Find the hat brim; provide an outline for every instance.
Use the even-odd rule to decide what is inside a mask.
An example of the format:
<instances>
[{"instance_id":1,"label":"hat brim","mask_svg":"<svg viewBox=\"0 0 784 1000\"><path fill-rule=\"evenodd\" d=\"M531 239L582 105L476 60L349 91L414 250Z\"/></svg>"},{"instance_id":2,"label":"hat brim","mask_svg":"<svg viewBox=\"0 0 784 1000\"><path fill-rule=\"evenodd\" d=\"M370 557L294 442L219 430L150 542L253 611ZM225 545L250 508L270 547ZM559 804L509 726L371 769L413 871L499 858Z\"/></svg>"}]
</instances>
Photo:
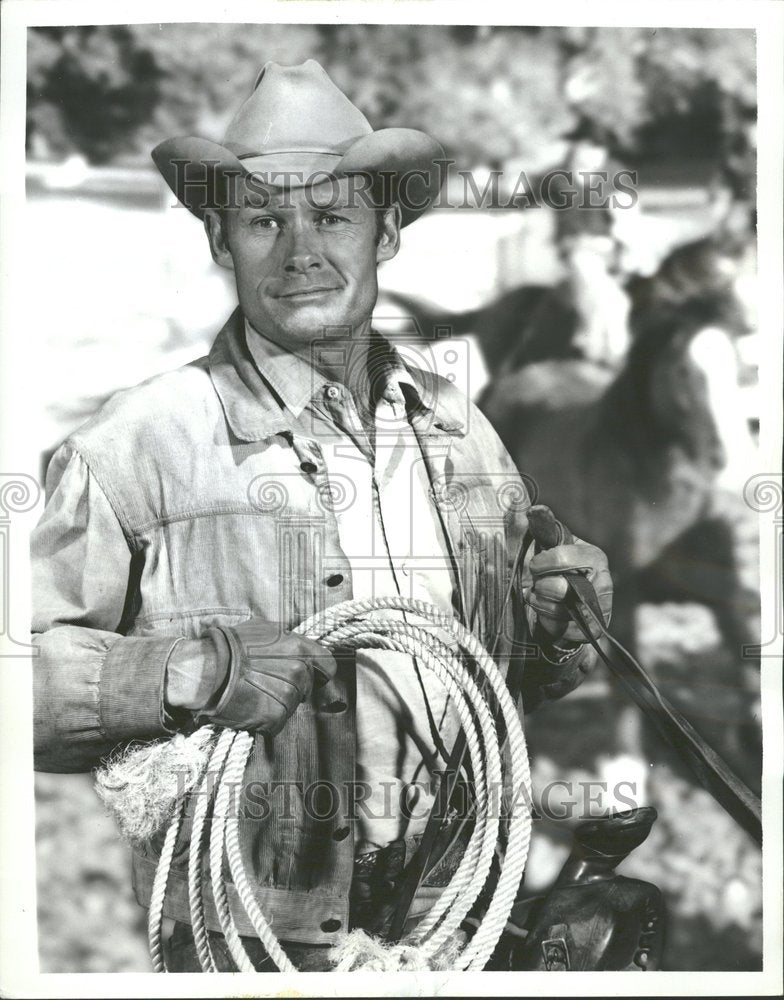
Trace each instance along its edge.
<instances>
[{"instance_id":1,"label":"hat brim","mask_svg":"<svg viewBox=\"0 0 784 1000\"><path fill-rule=\"evenodd\" d=\"M255 155L239 154L218 143L198 137L176 137L159 144L152 152L153 161L180 202L201 219L207 208L217 206L218 177L253 175L266 187L301 187L335 178L365 173L382 179L382 189L392 190L401 210L401 225L405 226L416 220L432 205L442 184L444 152L440 144L426 133L414 129L390 128L376 131L352 141L345 149L337 152L315 151L292 151Z\"/></svg>"}]
</instances>

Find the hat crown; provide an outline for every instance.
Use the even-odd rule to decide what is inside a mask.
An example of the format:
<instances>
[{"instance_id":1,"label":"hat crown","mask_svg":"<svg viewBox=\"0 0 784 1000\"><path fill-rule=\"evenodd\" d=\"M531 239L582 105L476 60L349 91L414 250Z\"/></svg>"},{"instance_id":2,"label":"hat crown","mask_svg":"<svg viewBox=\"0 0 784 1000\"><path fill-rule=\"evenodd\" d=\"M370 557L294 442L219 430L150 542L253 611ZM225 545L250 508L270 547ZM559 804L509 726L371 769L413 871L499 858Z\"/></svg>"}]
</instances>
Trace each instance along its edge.
<instances>
[{"instance_id":1,"label":"hat crown","mask_svg":"<svg viewBox=\"0 0 784 1000\"><path fill-rule=\"evenodd\" d=\"M319 64L312 59L299 65L285 66L269 61L259 73L254 90L237 112L227 128L223 144L239 158L285 152L312 152L341 154L357 140L373 131L367 119L338 88Z\"/></svg>"},{"instance_id":2,"label":"hat crown","mask_svg":"<svg viewBox=\"0 0 784 1000\"><path fill-rule=\"evenodd\" d=\"M398 183L405 174L412 183L406 187L407 198L398 199L403 227L419 217L432 203L443 179L435 165L444 159L444 151L436 140L422 131L397 127L374 130L365 117L313 59L296 66L285 66L270 61L264 66L251 93L230 122L222 144L197 136L177 136L159 143L152 152L153 160L176 197L196 216L203 219L208 208L215 207L215 197L224 195L216 181L218 175L237 177L252 175L271 188L306 187L332 178L387 173Z\"/></svg>"}]
</instances>

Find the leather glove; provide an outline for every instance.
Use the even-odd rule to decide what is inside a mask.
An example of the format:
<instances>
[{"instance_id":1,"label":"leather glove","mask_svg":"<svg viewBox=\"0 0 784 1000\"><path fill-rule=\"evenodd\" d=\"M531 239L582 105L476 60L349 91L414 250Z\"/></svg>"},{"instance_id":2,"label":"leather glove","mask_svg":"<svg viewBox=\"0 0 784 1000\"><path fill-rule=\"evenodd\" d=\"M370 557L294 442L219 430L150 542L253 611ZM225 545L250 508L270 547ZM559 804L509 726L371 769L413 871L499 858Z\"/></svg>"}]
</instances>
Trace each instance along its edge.
<instances>
[{"instance_id":1,"label":"leather glove","mask_svg":"<svg viewBox=\"0 0 784 1000\"><path fill-rule=\"evenodd\" d=\"M605 628L609 625L612 608L613 585L604 551L593 545L576 539L570 544L562 544L542 551L532 557L529 565L534 585L523 593L525 601L536 614L540 626L554 642L562 640L578 644L586 642L583 634L570 618L565 599L569 588L564 572L576 570L583 574L594 587L603 616ZM592 614L584 609L584 618L593 637L599 638L601 631Z\"/></svg>"},{"instance_id":2,"label":"leather glove","mask_svg":"<svg viewBox=\"0 0 784 1000\"><path fill-rule=\"evenodd\" d=\"M211 724L274 736L282 730L287 720L310 694L314 683L324 684L333 678L338 666L330 651L324 646L310 639L282 630L279 624L258 619L251 619L233 626L216 626L205 633L216 645L219 657L227 666L227 678L214 703L199 714L199 724Z\"/></svg>"}]
</instances>

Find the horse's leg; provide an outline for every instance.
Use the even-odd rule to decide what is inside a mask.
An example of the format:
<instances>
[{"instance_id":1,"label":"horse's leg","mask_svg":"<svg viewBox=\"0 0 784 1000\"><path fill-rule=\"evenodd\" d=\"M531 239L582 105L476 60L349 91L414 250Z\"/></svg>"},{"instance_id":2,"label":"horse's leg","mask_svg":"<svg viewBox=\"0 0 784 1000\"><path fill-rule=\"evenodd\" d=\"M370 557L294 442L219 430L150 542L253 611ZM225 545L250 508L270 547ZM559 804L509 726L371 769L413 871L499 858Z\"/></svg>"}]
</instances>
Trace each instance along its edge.
<instances>
[{"instance_id":1,"label":"horse's leg","mask_svg":"<svg viewBox=\"0 0 784 1000\"><path fill-rule=\"evenodd\" d=\"M643 727L644 721L640 711L614 677L610 677L611 697L614 707L616 752L621 755L626 755L639 759L644 759ZM639 584L635 574L621 579L615 590L611 630L614 637L635 656L637 655L637 609L640 601Z\"/></svg>"},{"instance_id":2,"label":"horse's leg","mask_svg":"<svg viewBox=\"0 0 784 1000\"><path fill-rule=\"evenodd\" d=\"M689 542L697 552L710 554L712 586L705 593L705 602L714 614L723 643L730 657L728 684L730 700L738 705L737 710L727 721L727 751L748 783L759 789L761 762L761 728L759 718L753 718L759 697L759 659L750 654L750 648L759 643L760 625L760 606L755 567L753 581L745 582L740 547L742 525L735 518L716 516L693 528Z\"/></svg>"},{"instance_id":3,"label":"horse's leg","mask_svg":"<svg viewBox=\"0 0 784 1000\"><path fill-rule=\"evenodd\" d=\"M709 663L697 659L682 682L692 695L683 706L696 727L717 744L717 749L750 785L759 786L760 729L753 717L754 705L759 691L757 665L747 657L748 647L759 640L759 598L752 588L743 585L737 551L736 529L728 518L715 517L699 521L662 554L645 573L646 599L701 603L712 612L722 643L722 654L711 658Z\"/></svg>"}]
</instances>

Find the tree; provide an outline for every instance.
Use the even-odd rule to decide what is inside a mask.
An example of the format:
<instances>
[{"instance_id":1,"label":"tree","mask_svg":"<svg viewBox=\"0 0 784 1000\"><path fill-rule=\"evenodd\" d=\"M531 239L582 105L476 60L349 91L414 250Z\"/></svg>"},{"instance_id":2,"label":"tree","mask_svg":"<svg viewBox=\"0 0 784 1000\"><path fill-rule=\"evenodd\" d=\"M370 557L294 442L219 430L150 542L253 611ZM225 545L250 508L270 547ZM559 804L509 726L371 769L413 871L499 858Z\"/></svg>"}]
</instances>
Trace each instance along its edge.
<instances>
[{"instance_id":1,"label":"tree","mask_svg":"<svg viewBox=\"0 0 784 1000\"><path fill-rule=\"evenodd\" d=\"M270 59L290 64L316 57L376 127L402 125L432 132L462 167L497 166L509 160L532 164L582 116L610 130L620 151L637 160L674 153L744 159L755 107L755 38L750 30L614 28L563 28L419 25L263 25L191 23L29 29L28 121L30 141L57 157L76 150L95 163L128 158L147 161L149 148L168 135L189 133L219 139L242 94L248 92L262 63Z\"/></svg>"},{"instance_id":2,"label":"tree","mask_svg":"<svg viewBox=\"0 0 784 1000\"><path fill-rule=\"evenodd\" d=\"M162 73L151 53L137 44L132 28L125 26L91 27L78 26L64 28L32 29L30 33L28 81L28 133L44 135L53 154L79 151L93 162L101 163L111 159L128 144L139 128L151 118L159 102Z\"/></svg>"}]
</instances>

